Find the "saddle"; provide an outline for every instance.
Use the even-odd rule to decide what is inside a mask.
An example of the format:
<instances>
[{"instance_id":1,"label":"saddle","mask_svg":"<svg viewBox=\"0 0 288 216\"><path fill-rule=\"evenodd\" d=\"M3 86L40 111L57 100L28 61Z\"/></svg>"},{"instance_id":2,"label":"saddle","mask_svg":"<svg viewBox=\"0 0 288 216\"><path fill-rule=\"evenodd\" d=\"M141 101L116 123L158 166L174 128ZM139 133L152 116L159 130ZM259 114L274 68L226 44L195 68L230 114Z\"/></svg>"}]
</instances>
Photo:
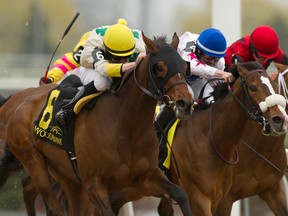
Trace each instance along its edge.
<instances>
[{"instance_id":1,"label":"saddle","mask_svg":"<svg viewBox=\"0 0 288 216\"><path fill-rule=\"evenodd\" d=\"M36 135L39 139L43 139L49 143L59 148L66 150L69 159L72 167L76 175L80 179L77 166L77 162L75 153L74 148L74 131L76 117L82 108L91 109L95 106L98 96L104 92L98 92L94 94L89 95L80 99L76 104L73 109L73 111L66 120L66 124L62 125L54 118L55 114L74 97L79 90L79 88L84 88L81 81L79 77L75 75L70 75L63 80L58 86L50 91L47 97L46 103L38 118L34 123L34 128ZM116 94L126 79L127 75L120 79L114 79L109 92Z\"/></svg>"},{"instance_id":2,"label":"saddle","mask_svg":"<svg viewBox=\"0 0 288 216\"><path fill-rule=\"evenodd\" d=\"M83 86L79 78L79 77L71 75L65 79L55 88L51 90L47 97L47 101L40 114L38 118L34 123L35 127L35 132L38 138L46 140L49 143L59 148L64 149L68 151L74 152L73 135L74 137L74 129L76 117L82 108L89 109L93 108L96 102L96 96L100 94L95 94L89 95L78 102L75 106L75 113L72 113L67 120L67 125L61 125L54 117L55 113L56 113L66 104L72 99L79 90L79 88L83 88Z\"/></svg>"}]
</instances>

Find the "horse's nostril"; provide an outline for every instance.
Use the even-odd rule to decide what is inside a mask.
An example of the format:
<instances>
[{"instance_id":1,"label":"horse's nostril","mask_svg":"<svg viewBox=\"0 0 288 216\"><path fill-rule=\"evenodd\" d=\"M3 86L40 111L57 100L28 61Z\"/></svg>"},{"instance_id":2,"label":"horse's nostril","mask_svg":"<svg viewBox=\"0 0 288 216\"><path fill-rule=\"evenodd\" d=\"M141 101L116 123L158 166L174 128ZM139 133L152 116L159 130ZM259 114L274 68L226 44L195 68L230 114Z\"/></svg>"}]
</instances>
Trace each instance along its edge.
<instances>
[{"instance_id":1,"label":"horse's nostril","mask_svg":"<svg viewBox=\"0 0 288 216\"><path fill-rule=\"evenodd\" d=\"M184 109L188 106L187 105L183 100L180 100L176 101L176 106L182 109Z\"/></svg>"},{"instance_id":2,"label":"horse's nostril","mask_svg":"<svg viewBox=\"0 0 288 216\"><path fill-rule=\"evenodd\" d=\"M273 117L272 116L272 121L278 125L282 125L283 123L283 119L281 117L277 116Z\"/></svg>"}]
</instances>

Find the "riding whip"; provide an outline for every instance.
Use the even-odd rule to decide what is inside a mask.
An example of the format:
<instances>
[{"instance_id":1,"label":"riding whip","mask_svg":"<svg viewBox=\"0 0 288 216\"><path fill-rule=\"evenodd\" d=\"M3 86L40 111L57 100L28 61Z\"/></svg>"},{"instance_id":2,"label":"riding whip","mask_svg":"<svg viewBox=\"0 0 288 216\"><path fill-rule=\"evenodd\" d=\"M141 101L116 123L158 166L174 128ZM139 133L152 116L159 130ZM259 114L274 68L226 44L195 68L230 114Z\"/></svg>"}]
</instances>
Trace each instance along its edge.
<instances>
[{"instance_id":1,"label":"riding whip","mask_svg":"<svg viewBox=\"0 0 288 216\"><path fill-rule=\"evenodd\" d=\"M81 13L77 12L73 19L68 26L64 32L64 33L57 46L53 53L48 65L46 69L43 81L43 83L46 83L47 76L49 69L50 65L55 54L57 50L64 38L67 34L76 20L80 14Z\"/></svg>"}]
</instances>

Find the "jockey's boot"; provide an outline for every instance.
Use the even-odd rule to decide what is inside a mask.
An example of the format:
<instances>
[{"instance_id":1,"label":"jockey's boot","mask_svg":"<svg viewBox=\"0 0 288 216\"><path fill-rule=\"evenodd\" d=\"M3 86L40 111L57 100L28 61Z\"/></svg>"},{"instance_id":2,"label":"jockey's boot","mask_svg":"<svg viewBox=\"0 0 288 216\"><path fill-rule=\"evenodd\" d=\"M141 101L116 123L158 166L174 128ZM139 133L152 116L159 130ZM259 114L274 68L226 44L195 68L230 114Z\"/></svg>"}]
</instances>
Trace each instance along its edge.
<instances>
[{"instance_id":1,"label":"jockey's boot","mask_svg":"<svg viewBox=\"0 0 288 216\"><path fill-rule=\"evenodd\" d=\"M91 82L84 86L84 88L80 89L76 94L71 100L68 104L64 105L55 115L55 117L60 124L64 125L66 121L66 120L73 111L73 109L75 105L80 99L84 97L92 94L98 92L94 85L94 81Z\"/></svg>"},{"instance_id":2,"label":"jockey's boot","mask_svg":"<svg viewBox=\"0 0 288 216\"><path fill-rule=\"evenodd\" d=\"M154 124L159 141L159 158L158 156L159 165L163 163L167 155L167 150L166 146L167 140L167 135L170 128L176 120L177 119L173 110L174 109L168 108L170 107L165 106L160 112L158 115Z\"/></svg>"}]
</instances>

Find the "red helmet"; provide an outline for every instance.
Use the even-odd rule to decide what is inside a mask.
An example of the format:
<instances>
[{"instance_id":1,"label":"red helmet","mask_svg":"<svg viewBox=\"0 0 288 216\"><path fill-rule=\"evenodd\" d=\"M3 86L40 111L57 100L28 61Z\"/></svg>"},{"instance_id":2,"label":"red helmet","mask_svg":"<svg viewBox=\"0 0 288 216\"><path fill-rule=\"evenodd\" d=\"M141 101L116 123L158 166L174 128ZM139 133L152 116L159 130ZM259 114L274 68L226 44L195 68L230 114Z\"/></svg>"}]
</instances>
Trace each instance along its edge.
<instances>
[{"instance_id":1,"label":"red helmet","mask_svg":"<svg viewBox=\"0 0 288 216\"><path fill-rule=\"evenodd\" d=\"M276 57L277 55L279 45L278 38L277 34L274 29L268 26L263 25L256 28L255 28L250 37L252 48L255 48L258 54L263 57L268 59L272 59Z\"/></svg>"}]
</instances>

